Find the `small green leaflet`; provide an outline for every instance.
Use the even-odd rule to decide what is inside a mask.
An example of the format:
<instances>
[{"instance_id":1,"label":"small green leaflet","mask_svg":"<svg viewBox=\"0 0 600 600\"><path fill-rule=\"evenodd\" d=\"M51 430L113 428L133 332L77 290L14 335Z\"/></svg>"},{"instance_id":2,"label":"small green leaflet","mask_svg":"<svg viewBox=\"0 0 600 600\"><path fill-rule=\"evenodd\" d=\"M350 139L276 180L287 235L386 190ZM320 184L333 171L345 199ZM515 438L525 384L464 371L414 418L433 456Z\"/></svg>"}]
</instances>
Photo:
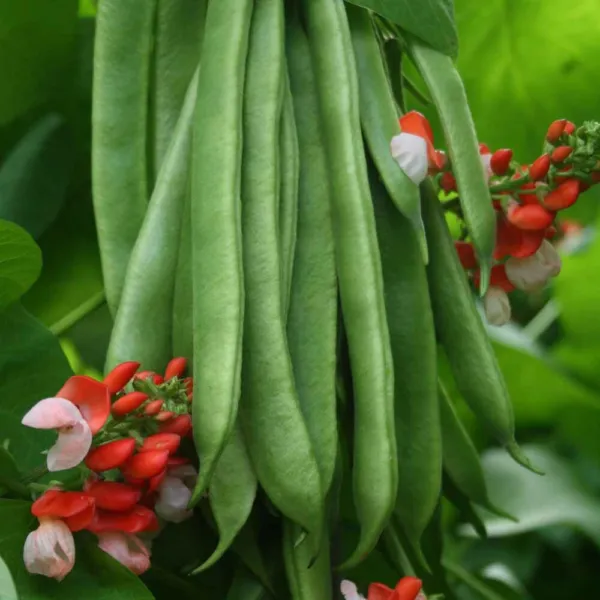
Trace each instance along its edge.
<instances>
[{"instance_id":1,"label":"small green leaflet","mask_svg":"<svg viewBox=\"0 0 600 600\"><path fill-rule=\"evenodd\" d=\"M346 0L349 2L369 9L399 26L446 55L456 58L458 51L458 37L454 17L454 0Z\"/></svg>"}]
</instances>

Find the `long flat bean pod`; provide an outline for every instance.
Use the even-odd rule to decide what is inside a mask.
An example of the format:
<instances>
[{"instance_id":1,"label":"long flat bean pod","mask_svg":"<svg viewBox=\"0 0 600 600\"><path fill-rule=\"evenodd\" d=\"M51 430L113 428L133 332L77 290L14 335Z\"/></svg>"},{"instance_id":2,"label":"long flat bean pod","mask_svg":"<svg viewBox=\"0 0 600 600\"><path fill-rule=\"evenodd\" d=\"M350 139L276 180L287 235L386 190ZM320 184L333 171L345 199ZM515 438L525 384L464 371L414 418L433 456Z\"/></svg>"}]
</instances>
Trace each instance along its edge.
<instances>
[{"instance_id":1,"label":"long flat bean pod","mask_svg":"<svg viewBox=\"0 0 600 600\"><path fill-rule=\"evenodd\" d=\"M473 301L464 271L457 256L451 236L446 223L443 210L430 182L422 183L423 215L427 235L430 261L427 267L427 272L437 336L446 353L457 386L463 397L477 417L506 449L517 462L531 469L530 461L523 455L514 438L514 416L508 392L480 316Z\"/></svg>"},{"instance_id":2,"label":"long flat bean pod","mask_svg":"<svg viewBox=\"0 0 600 600\"><path fill-rule=\"evenodd\" d=\"M141 229L128 265L125 282L108 349L106 369L108 371L121 362L136 360L149 369L162 371L171 356L171 344L174 283L183 210L188 184L193 118L196 103L198 70L188 85L188 90L170 145L159 173L154 191Z\"/></svg>"},{"instance_id":3,"label":"long flat bean pod","mask_svg":"<svg viewBox=\"0 0 600 600\"><path fill-rule=\"evenodd\" d=\"M284 35L283 3L279 0L255 0L247 65L248 70L244 98L244 158L242 174L242 222L244 249L244 270L246 289L246 314L244 336L243 393L240 411L244 432L251 458L259 480L271 501L283 514L313 535L311 547L318 548L323 522L324 503L318 467L296 395L292 367L287 344L281 294L281 267L278 232L279 178L277 173L279 150L279 125L283 97Z\"/></svg>"},{"instance_id":4,"label":"long flat bean pod","mask_svg":"<svg viewBox=\"0 0 600 600\"><path fill-rule=\"evenodd\" d=\"M419 189L398 166L390 152L390 142L392 137L400 133L397 110L380 49L369 13L363 8L349 4L346 8L351 32L358 75L360 104L360 116L366 142L378 170L392 200L399 210L410 220L417 234L423 258L427 261L427 247L421 213Z\"/></svg>"},{"instance_id":5,"label":"long flat bean pod","mask_svg":"<svg viewBox=\"0 0 600 600\"><path fill-rule=\"evenodd\" d=\"M240 197L242 146L242 105L247 47L253 6L253 0L220 0L209 3L201 53L202 57L196 109L192 164L191 225L192 244L194 357L193 363L195 382L193 409L194 438L200 461L198 481L192 502L198 500L232 431L236 418L240 393L244 302Z\"/></svg>"},{"instance_id":6,"label":"long flat bean pod","mask_svg":"<svg viewBox=\"0 0 600 600\"><path fill-rule=\"evenodd\" d=\"M124 282L127 265L146 211L148 199L146 159L147 106L153 22L156 0L104 0L99 4L96 22L93 81L92 126L92 172L93 200L107 302L112 314L116 314Z\"/></svg>"},{"instance_id":7,"label":"long flat bean pod","mask_svg":"<svg viewBox=\"0 0 600 600\"><path fill-rule=\"evenodd\" d=\"M361 529L358 546L346 562L346 567L356 564L374 547L394 508L397 489L397 461L393 414L393 366L386 317L381 266L360 127L357 80L347 20L341 0L305 0L309 37L317 84L331 182L335 251L343 314L348 338L355 390L354 475L354 500Z\"/></svg>"},{"instance_id":8,"label":"long flat bean pod","mask_svg":"<svg viewBox=\"0 0 600 600\"><path fill-rule=\"evenodd\" d=\"M495 243L496 219L479 150L478 140L462 81L453 63L451 58L411 38L409 48L412 57L426 83L440 117L448 147L453 170L457 180L462 211L477 253L481 269L481 294L485 292L488 286L492 256Z\"/></svg>"},{"instance_id":9,"label":"long flat bean pod","mask_svg":"<svg viewBox=\"0 0 600 600\"><path fill-rule=\"evenodd\" d=\"M299 171L300 167L299 160L298 137L289 77L286 71L284 83L284 94L281 118L280 143L280 179L281 183L279 217L280 244L282 277L282 299L285 316L289 310L290 292L292 281L297 231Z\"/></svg>"},{"instance_id":10,"label":"long flat bean pod","mask_svg":"<svg viewBox=\"0 0 600 600\"><path fill-rule=\"evenodd\" d=\"M152 162L155 175L157 174L169 145L189 82L199 62L200 51L207 0L157 0L154 56L152 74L151 114L152 118L151 126L153 131Z\"/></svg>"},{"instance_id":11,"label":"long flat bean pod","mask_svg":"<svg viewBox=\"0 0 600 600\"><path fill-rule=\"evenodd\" d=\"M473 502L500 516L512 518L491 503L489 497L483 471L476 448L467 431L461 421L443 385L440 380L438 391L439 395L444 469L459 490Z\"/></svg>"},{"instance_id":12,"label":"long flat bean pod","mask_svg":"<svg viewBox=\"0 0 600 600\"><path fill-rule=\"evenodd\" d=\"M442 452L437 381L437 351L433 318L425 268L420 258L418 240L408 219L396 210L373 169L371 183L374 202L379 243L382 259L387 315L394 362L395 404L394 408L398 454L399 491L396 503L395 513L408 541L421 559L420 539L434 513L441 494Z\"/></svg>"},{"instance_id":13,"label":"long flat bean pod","mask_svg":"<svg viewBox=\"0 0 600 600\"><path fill-rule=\"evenodd\" d=\"M319 466L324 494L329 490L335 468L337 447L337 427L335 381L336 374L337 290L328 172L315 81L307 38L298 21L294 20L288 26L286 33L288 63L298 132L300 160L300 172L298 206L298 225L287 332L298 396Z\"/></svg>"}]
</instances>

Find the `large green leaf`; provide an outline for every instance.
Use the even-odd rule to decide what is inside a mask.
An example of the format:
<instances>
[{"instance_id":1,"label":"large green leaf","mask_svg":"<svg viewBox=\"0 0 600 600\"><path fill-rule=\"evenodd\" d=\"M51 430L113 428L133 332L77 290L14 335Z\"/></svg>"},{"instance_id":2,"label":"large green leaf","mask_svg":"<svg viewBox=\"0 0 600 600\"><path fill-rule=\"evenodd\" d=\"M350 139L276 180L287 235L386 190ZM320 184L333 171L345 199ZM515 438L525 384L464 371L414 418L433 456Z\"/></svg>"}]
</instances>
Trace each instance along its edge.
<instances>
[{"instance_id":1,"label":"large green leaf","mask_svg":"<svg viewBox=\"0 0 600 600\"><path fill-rule=\"evenodd\" d=\"M0 556L0 597L4 600L19 600L19 596L17 594L16 588L10 572L5 562L4 562Z\"/></svg>"},{"instance_id":2,"label":"large green leaf","mask_svg":"<svg viewBox=\"0 0 600 600\"><path fill-rule=\"evenodd\" d=\"M404 30L413 34L443 53L455 57L458 51L458 41L454 18L453 0L346 0L369 9L398 25Z\"/></svg>"},{"instance_id":3,"label":"large green leaf","mask_svg":"<svg viewBox=\"0 0 600 600\"><path fill-rule=\"evenodd\" d=\"M40 466L44 461L41 452L49 447L54 434L48 432L26 428L20 422L22 417L35 402L41 399L53 396L71 374L67 361L56 338L18 304L0 314L0 440L9 440L9 450L13 456L17 456L20 468L24 471Z\"/></svg>"},{"instance_id":4,"label":"large green leaf","mask_svg":"<svg viewBox=\"0 0 600 600\"><path fill-rule=\"evenodd\" d=\"M3 81L3 91L0 95L0 127L29 112L60 97L65 91L65 78L70 76L77 20L77 0L21 0L17 1L3 0L0 4L0 69Z\"/></svg>"},{"instance_id":5,"label":"large green leaf","mask_svg":"<svg viewBox=\"0 0 600 600\"><path fill-rule=\"evenodd\" d=\"M48 578L30 575L26 570L23 563L23 546L26 536L35 526L35 520L30 511L30 503L11 500L0 500L0 554L10 570L19 595L19 600L43 600L47 599L66 600L112 600L118 597L121 600L152 600L152 596L138 578L102 551L97 548L95 540L91 535L76 535L77 549L75 566L72 572L60 583Z\"/></svg>"},{"instance_id":6,"label":"large green leaf","mask_svg":"<svg viewBox=\"0 0 600 600\"><path fill-rule=\"evenodd\" d=\"M25 230L11 222L0 220L0 311L19 298L29 289L39 276L42 264L41 253L39 248L31 237Z\"/></svg>"},{"instance_id":7,"label":"large green leaf","mask_svg":"<svg viewBox=\"0 0 600 600\"><path fill-rule=\"evenodd\" d=\"M0 218L14 222L24 228L33 236L37 238L50 224L56 217L65 198L73 159L73 144L66 132L64 120L56 114L50 114L39 120L27 133L12 150L0 169Z\"/></svg>"},{"instance_id":8,"label":"large green leaf","mask_svg":"<svg viewBox=\"0 0 600 600\"><path fill-rule=\"evenodd\" d=\"M513 535L555 525L569 525L579 529L600 547L600 505L598 499L591 495L576 478L566 461L545 448L537 446L529 446L523 448L534 464L545 472L545 476L538 476L516 465L504 451L496 449L490 450L483 455L482 459L491 500L519 519L516 523L487 513L483 514L489 537L500 537Z\"/></svg>"}]
</instances>

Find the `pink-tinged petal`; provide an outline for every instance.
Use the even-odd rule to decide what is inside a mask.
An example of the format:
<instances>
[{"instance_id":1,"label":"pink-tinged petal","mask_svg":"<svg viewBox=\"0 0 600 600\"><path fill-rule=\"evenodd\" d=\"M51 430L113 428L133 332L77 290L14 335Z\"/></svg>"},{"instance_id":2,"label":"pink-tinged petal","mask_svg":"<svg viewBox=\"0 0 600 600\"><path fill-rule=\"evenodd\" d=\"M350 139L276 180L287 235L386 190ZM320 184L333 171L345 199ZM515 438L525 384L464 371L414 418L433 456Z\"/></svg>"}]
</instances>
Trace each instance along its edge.
<instances>
[{"instance_id":1,"label":"pink-tinged petal","mask_svg":"<svg viewBox=\"0 0 600 600\"><path fill-rule=\"evenodd\" d=\"M484 309L487 321L492 325L497 326L505 325L510 320L511 314L511 310L510 301L505 291L499 287L492 286L487 291L484 298Z\"/></svg>"},{"instance_id":2,"label":"pink-tinged petal","mask_svg":"<svg viewBox=\"0 0 600 600\"><path fill-rule=\"evenodd\" d=\"M538 251L539 259L542 265L544 265L547 270L549 277L555 277L561 272L562 262L560 256L555 248L548 240L544 240L541 245Z\"/></svg>"},{"instance_id":3,"label":"pink-tinged petal","mask_svg":"<svg viewBox=\"0 0 600 600\"><path fill-rule=\"evenodd\" d=\"M54 578L60 581L72 570L75 560L75 546L73 537L67 525L60 520L48 518L41 518L39 528L27 536L24 547L23 559L28 572Z\"/></svg>"},{"instance_id":4,"label":"pink-tinged petal","mask_svg":"<svg viewBox=\"0 0 600 600\"><path fill-rule=\"evenodd\" d=\"M96 434L104 425L110 413L110 393L108 387L102 382L95 380L90 377L77 375L70 377L58 393L57 396L67 399L77 406L88 423L93 434Z\"/></svg>"},{"instance_id":5,"label":"pink-tinged petal","mask_svg":"<svg viewBox=\"0 0 600 600\"><path fill-rule=\"evenodd\" d=\"M482 153L480 156L486 179L487 182L493 174L492 170L491 165L492 154L488 153Z\"/></svg>"},{"instance_id":6,"label":"pink-tinged petal","mask_svg":"<svg viewBox=\"0 0 600 600\"><path fill-rule=\"evenodd\" d=\"M527 292L532 292L543 288L550 276L550 269L539 250L534 255L524 258L518 258L510 257L506 262L506 274L510 282L517 288Z\"/></svg>"},{"instance_id":7,"label":"pink-tinged petal","mask_svg":"<svg viewBox=\"0 0 600 600\"><path fill-rule=\"evenodd\" d=\"M155 512L162 518L167 521L175 523L179 523L187 519L192 516L192 511L188 510L187 507L192 495L190 490L179 478L167 476L163 481L159 489L159 498L155 505Z\"/></svg>"},{"instance_id":8,"label":"pink-tinged petal","mask_svg":"<svg viewBox=\"0 0 600 600\"><path fill-rule=\"evenodd\" d=\"M85 421L82 420L68 428L64 428L59 431L57 442L50 449L47 456L47 467L50 472L65 470L72 468L80 464L86 457L91 447L92 441L92 433L89 426Z\"/></svg>"},{"instance_id":9,"label":"pink-tinged petal","mask_svg":"<svg viewBox=\"0 0 600 600\"><path fill-rule=\"evenodd\" d=\"M198 474L194 466L190 464L186 464L168 468L168 476L180 479L188 488L192 489L195 487L198 475Z\"/></svg>"},{"instance_id":10,"label":"pink-tinged petal","mask_svg":"<svg viewBox=\"0 0 600 600\"><path fill-rule=\"evenodd\" d=\"M82 416L78 408L69 401L61 397L54 397L41 400L32 407L22 419L22 424L26 426L38 429L55 429L72 426L81 421Z\"/></svg>"},{"instance_id":11,"label":"pink-tinged petal","mask_svg":"<svg viewBox=\"0 0 600 600\"><path fill-rule=\"evenodd\" d=\"M150 568L150 551L140 539L134 535L116 532L98 534L98 547L137 575L140 575Z\"/></svg>"},{"instance_id":12,"label":"pink-tinged petal","mask_svg":"<svg viewBox=\"0 0 600 600\"><path fill-rule=\"evenodd\" d=\"M392 138L390 146L391 154L394 159L410 179L418 186L427 176L429 165L427 151L427 144L424 138L408 133L402 133Z\"/></svg>"},{"instance_id":13,"label":"pink-tinged petal","mask_svg":"<svg viewBox=\"0 0 600 600\"><path fill-rule=\"evenodd\" d=\"M357 586L352 582L348 580L343 580L340 585L340 590L345 600L364 600L364 596L358 593Z\"/></svg>"}]
</instances>

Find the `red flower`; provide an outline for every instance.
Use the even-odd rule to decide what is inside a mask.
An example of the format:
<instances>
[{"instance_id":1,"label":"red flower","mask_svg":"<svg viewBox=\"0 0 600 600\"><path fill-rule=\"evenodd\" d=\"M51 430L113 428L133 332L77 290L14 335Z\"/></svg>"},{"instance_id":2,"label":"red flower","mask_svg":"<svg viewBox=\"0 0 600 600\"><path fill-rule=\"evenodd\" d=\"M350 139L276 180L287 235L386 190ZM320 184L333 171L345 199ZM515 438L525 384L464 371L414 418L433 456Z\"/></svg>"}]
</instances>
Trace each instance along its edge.
<instances>
[{"instance_id":1,"label":"red flower","mask_svg":"<svg viewBox=\"0 0 600 600\"><path fill-rule=\"evenodd\" d=\"M529 175L532 181L537 181L541 180L545 178L550 168L551 160L548 155L544 154L534 161L529 170Z\"/></svg>"},{"instance_id":2,"label":"red flower","mask_svg":"<svg viewBox=\"0 0 600 600\"><path fill-rule=\"evenodd\" d=\"M561 163L572 153L573 149L571 146L560 146L555 148L551 155L551 159L553 163Z\"/></svg>"},{"instance_id":3,"label":"red flower","mask_svg":"<svg viewBox=\"0 0 600 600\"><path fill-rule=\"evenodd\" d=\"M99 533L114 531L134 534L144 531L154 531L158 529L158 520L155 513L147 507L140 505L136 505L130 511L124 512L114 512L97 510L94 518L87 528L90 532Z\"/></svg>"},{"instance_id":4,"label":"red flower","mask_svg":"<svg viewBox=\"0 0 600 600\"><path fill-rule=\"evenodd\" d=\"M181 441L181 437L175 433L163 432L147 437L138 452L146 452L160 450L166 450L170 454L174 453L179 447ZM187 416L186 414L181 416Z\"/></svg>"},{"instance_id":5,"label":"red flower","mask_svg":"<svg viewBox=\"0 0 600 600\"><path fill-rule=\"evenodd\" d=\"M95 481L90 484L87 489L87 493L95 500L96 507L104 510L121 512L130 510L138 503L141 497L141 491L123 483L108 481Z\"/></svg>"},{"instance_id":6,"label":"red flower","mask_svg":"<svg viewBox=\"0 0 600 600\"><path fill-rule=\"evenodd\" d=\"M490 278L490 285L500 288L506 292L514 291L515 287L510 281L507 276L504 264L499 264L492 267ZM480 280L480 272L479 269L473 273L473 280L476 287L479 288Z\"/></svg>"},{"instance_id":7,"label":"red flower","mask_svg":"<svg viewBox=\"0 0 600 600\"><path fill-rule=\"evenodd\" d=\"M564 209L569 207L575 203L579 195L580 189L580 182L576 179L568 179L568 180L560 184L557 188L546 195L543 201L544 205L547 209L555 211Z\"/></svg>"},{"instance_id":8,"label":"red flower","mask_svg":"<svg viewBox=\"0 0 600 600\"><path fill-rule=\"evenodd\" d=\"M175 377L180 377L186 369L187 363L186 358L182 357L178 357L172 359L168 364L165 371L164 379L168 380Z\"/></svg>"},{"instance_id":9,"label":"red flower","mask_svg":"<svg viewBox=\"0 0 600 600\"><path fill-rule=\"evenodd\" d=\"M511 149L500 149L493 153L490 162L490 167L493 173L499 176L506 174L508 170L510 165L510 161L512 160L513 152Z\"/></svg>"},{"instance_id":10,"label":"red flower","mask_svg":"<svg viewBox=\"0 0 600 600\"><path fill-rule=\"evenodd\" d=\"M89 425L92 434L97 433L104 425L110 413L110 395L108 387L103 383L86 376L77 375L69 378L55 396L68 400L78 407L82 415Z\"/></svg>"},{"instance_id":11,"label":"red flower","mask_svg":"<svg viewBox=\"0 0 600 600\"><path fill-rule=\"evenodd\" d=\"M474 248L472 244L467 242L461 241L455 241L454 244L459 257L459 259L463 268L468 270L476 268L478 263L476 257Z\"/></svg>"},{"instance_id":12,"label":"red flower","mask_svg":"<svg viewBox=\"0 0 600 600\"><path fill-rule=\"evenodd\" d=\"M120 417L125 415L140 407L148 398L148 395L141 392L137 391L126 394L114 402L111 409L112 414L116 417Z\"/></svg>"},{"instance_id":13,"label":"red flower","mask_svg":"<svg viewBox=\"0 0 600 600\"><path fill-rule=\"evenodd\" d=\"M131 457L121 468L122 471L125 475L134 479L148 479L156 475L166 468L169 456L168 450L150 450L150 451L139 453Z\"/></svg>"},{"instance_id":14,"label":"red flower","mask_svg":"<svg viewBox=\"0 0 600 600\"><path fill-rule=\"evenodd\" d=\"M108 373L104 379L104 383L108 388L111 395L113 395L122 390L131 379L141 364L137 362L130 361L119 364L113 370Z\"/></svg>"},{"instance_id":15,"label":"red flower","mask_svg":"<svg viewBox=\"0 0 600 600\"><path fill-rule=\"evenodd\" d=\"M551 143L554 143L559 140L564 131L567 124L567 119L561 119L559 120L555 120L549 127L546 136L546 140Z\"/></svg>"},{"instance_id":16,"label":"red flower","mask_svg":"<svg viewBox=\"0 0 600 600\"><path fill-rule=\"evenodd\" d=\"M508 221L518 228L526 230L544 230L551 225L554 218L554 215L539 204L529 204L522 206L515 204L508 207L507 215Z\"/></svg>"},{"instance_id":17,"label":"red flower","mask_svg":"<svg viewBox=\"0 0 600 600\"><path fill-rule=\"evenodd\" d=\"M95 511L95 502L93 498L87 494L82 492L67 492L53 489L47 491L32 504L31 510L32 514L38 518L50 517L62 519L71 531L78 531L87 527L94 517Z\"/></svg>"},{"instance_id":18,"label":"red flower","mask_svg":"<svg viewBox=\"0 0 600 600\"><path fill-rule=\"evenodd\" d=\"M109 470L120 466L131 457L135 449L135 440L131 437L118 440L112 441L92 449L85 460L86 466L93 471L99 472Z\"/></svg>"},{"instance_id":19,"label":"red flower","mask_svg":"<svg viewBox=\"0 0 600 600\"><path fill-rule=\"evenodd\" d=\"M172 419L160 424L159 430L163 433L177 434L179 436L184 437L189 434L192 428L192 422L190 414L182 414L184 415L179 415Z\"/></svg>"}]
</instances>

